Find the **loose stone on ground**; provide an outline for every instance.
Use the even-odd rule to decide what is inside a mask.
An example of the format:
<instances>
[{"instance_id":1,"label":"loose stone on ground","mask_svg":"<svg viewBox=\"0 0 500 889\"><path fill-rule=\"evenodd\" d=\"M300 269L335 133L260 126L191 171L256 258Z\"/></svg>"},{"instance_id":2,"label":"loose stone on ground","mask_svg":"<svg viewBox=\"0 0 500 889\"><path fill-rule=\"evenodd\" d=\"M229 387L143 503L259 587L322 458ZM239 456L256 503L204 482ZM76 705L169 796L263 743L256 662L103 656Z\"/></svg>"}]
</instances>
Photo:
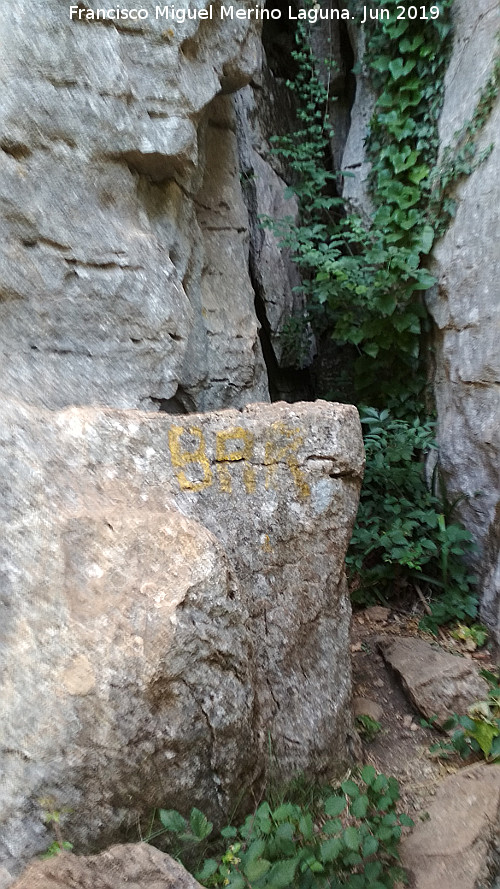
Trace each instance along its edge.
<instances>
[{"instance_id":1,"label":"loose stone on ground","mask_svg":"<svg viewBox=\"0 0 500 889\"><path fill-rule=\"evenodd\" d=\"M478 668L469 660L445 652L436 645L417 638L384 637L378 640L378 646L385 660L398 675L407 694L414 705L427 719L433 717L440 728L453 713L464 714L469 706L478 700L485 698L488 692L487 683L480 677Z\"/></svg>"},{"instance_id":2,"label":"loose stone on ground","mask_svg":"<svg viewBox=\"0 0 500 889\"><path fill-rule=\"evenodd\" d=\"M138 843L111 847L97 856L79 857L72 854L65 853L48 860L33 862L10 889L200 889L200 884L175 860L153 847L144 843Z\"/></svg>"},{"instance_id":3,"label":"loose stone on ground","mask_svg":"<svg viewBox=\"0 0 500 889\"><path fill-rule=\"evenodd\" d=\"M411 835L403 840L401 849L402 865L411 872L413 889L476 889L480 886L490 885L491 876L489 869L492 855L500 837L500 765L488 765L480 763L464 769L446 779L438 789L435 798L428 808L428 820L418 821Z\"/></svg>"}]
</instances>

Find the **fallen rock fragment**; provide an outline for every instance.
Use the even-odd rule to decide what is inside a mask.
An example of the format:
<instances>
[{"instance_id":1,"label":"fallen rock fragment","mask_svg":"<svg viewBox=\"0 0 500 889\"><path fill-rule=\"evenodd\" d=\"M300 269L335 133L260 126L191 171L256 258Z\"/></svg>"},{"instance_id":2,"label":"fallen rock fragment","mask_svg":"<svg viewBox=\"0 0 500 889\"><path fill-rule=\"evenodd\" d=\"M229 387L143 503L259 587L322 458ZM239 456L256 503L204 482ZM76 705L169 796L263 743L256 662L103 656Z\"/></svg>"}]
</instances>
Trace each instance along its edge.
<instances>
[{"instance_id":1,"label":"fallen rock fragment","mask_svg":"<svg viewBox=\"0 0 500 889\"><path fill-rule=\"evenodd\" d=\"M403 840L401 846L401 857L403 865L413 876L412 889L474 889L479 886L490 885L489 871L490 861L500 827L500 765L477 764L448 777L439 788L436 796L428 809L429 818L424 822L418 822L411 835Z\"/></svg>"},{"instance_id":2,"label":"fallen rock fragment","mask_svg":"<svg viewBox=\"0 0 500 889\"><path fill-rule=\"evenodd\" d=\"M72 889L200 889L200 884L175 860L153 847L144 843L116 845L98 855L86 857L78 857L68 852L44 861L38 861L31 863L11 889Z\"/></svg>"},{"instance_id":3,"label":"fallen rock fragment","mask_svg":"<svg viewBox=\"0 0 500 889\"><path fill-rule=\"evenodd\" d=\"M390 609L383 606L376 605L368 607L364 611L364 617L370 621L376 623L385 623L389 619L390 613Z\"/></svg>"},{"instance_id":4,"label":"fallen rock fragment","mask_svg":"<svg viewBox=\"0 0 500 889\"><path fill-rule=\"evenodd\" d=\"M407 694L414 705L426 718L436 716L435 723L440 728L453 713L464 714L471 704L487 696L488 688L487 683L480 677L478 669L470 660L446 653L436 645L427 642L418 638L393 638L385 637L378 640L379 648L385 660L397 673Z\"/></svg>"},{"instance_id":5,"label":"fallen rock fragment","mask_svg":"<svg viewBox=\"0 0 500 889\"><path fill-rule=\"evenodd\" d=\"M373 700L358 696L353 699L353 711L355 716L367 716L379 723L383 716L383 709L381 705Z\"/></svg>"}]
</instances>

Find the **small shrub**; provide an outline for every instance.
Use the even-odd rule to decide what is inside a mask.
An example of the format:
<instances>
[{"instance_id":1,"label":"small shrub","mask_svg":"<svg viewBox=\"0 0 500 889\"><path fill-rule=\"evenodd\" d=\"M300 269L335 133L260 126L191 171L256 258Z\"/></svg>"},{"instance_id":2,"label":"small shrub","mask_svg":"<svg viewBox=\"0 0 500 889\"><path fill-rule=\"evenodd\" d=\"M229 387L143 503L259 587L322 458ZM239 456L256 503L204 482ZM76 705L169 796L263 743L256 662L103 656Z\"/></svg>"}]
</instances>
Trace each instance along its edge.
<instances>
[{"instance_id":1,"label":"small shrub","mask_svg":"<svg viewBox=\"0 0 500 889\"><path fill-rule=\"evenodd\" d=\"M399 789L396 779L376 772L370 764L362 768L359 779L348 778L338 789L324 789L309 806L286 801L273 808L266 802L261 803L253 815L248 816L241 827L228 826L221 831L223 847L219 853L205 858L198 868L192 868L195 878L206 887L227 887L231 889L288 889L334 889L339 886L354 889L391 889L395 882L405 877L399 865L398 846L403 827L414 824L409 817L396 811ZM163 826L177 840L189 845L204 842L213 826L194 808L188 823L178 812L161 810L159 814ZM181 848L179 858L185 859Z\"/></svg>"},{"instance_id":2,"label":"small shrub","mask_svg":"<svg viewBox=\"0 0 500 889\"><path fill-rule=\"evenodd\" d=\"M369 743L377 737L378 733L382 731L382 727L379 722L371 717L366 715L366 713L362 713L358 716L356 716L356 727L363 740Z\"/></svg>"},{"instance_id":3,"label":"small shrub","mask_svg":"<svg viewBox=\"0 0 500 889\"><path fill-rule=\"evenodd\" d=\"M365 714L361 714L356 717L356 726L360 735L365 741L369 743L374 740L377 735L382 729L381 724L376 720Z\"/></svg>"},{"instance_id":4,"label":"small shrub","mask_svg":"<svg viewBox=\"0 0 500 889\"><path fill-rule=\"evenodd\" d=\"M451 636L457 640L464 643L466 649L470 651L474 651L479 648L481 648L485 645L488 638L488 630L484 625L476 623L469 626L459 623L456 628L452 631Z\"/></svg>"},{"instance_id":5,"label":"small shrub","mask_svg":"<svg viewBox=\"0 0 500 889\"><path fill-rule=\"evenodd\" d=\"M353 601L360 603L392 597L417 582L432 596L431 605L432 614L424 618L421 625L434 632L442 624L452 620L471 621L477 614L477 599L472 590L475 578L469 573L463 558L472 548L472 537L461 525L452 521L446 504L429 489L425 478L424 463L427 454L435 447L433 438L434 424L429 420L422 424L418 418L410 422L392 417L388 411L366 408L360 413L365 429L366 470L357 520L347 558Z\"/></svg>"},{"instance_id":6,"label":"small shrub","mask_svg":"<svg viewBox=\"0 0 500 889\"><path fill-rule=\"evenodd\" d=\"M467 759L474 755L483 757L489 762L500 762L500 687L498 674L484 670L480 673L488 682L490 686L487 700L475 702L469 709L466 716L453 715L443 726L446 731L454 731L449 740L436 743L430 749L432 753L444 758L457 755L463 759Z\"/></svg>"}]
</instances>

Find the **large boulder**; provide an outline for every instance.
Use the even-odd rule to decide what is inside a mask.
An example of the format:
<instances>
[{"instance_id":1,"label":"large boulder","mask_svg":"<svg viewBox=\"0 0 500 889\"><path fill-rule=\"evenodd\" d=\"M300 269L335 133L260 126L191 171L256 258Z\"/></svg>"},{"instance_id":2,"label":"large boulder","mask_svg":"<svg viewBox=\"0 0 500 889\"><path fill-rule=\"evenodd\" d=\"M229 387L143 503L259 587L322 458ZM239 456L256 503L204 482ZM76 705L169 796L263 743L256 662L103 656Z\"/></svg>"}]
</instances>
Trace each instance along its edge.
<instances>
[{"instance_id":1,"label":"large boulder","mask_svg":"<svg viewBox=\"0 0 500 889\"><path fill-rule=\"evenodd\" d=\"M481 148L493 145L489 158L460 183L456 191L457 205L456 215L444 237L434 248L432 270L439 282L428 300L428 305L435 322L434 348L435 358L435 391L438 416L438 437L441 469L445 478L450 503L461 497L458 508L462 519L480 545L475 559L483 592L482 615L500 640L500 388L500 353L498 347L500 327L500 253L495 233L500 226L500 103L497 98L493 111L480 136ZM499 5L486 0L478 0L473 6L465 0L456 0L453 7L455 31L453 50L445 80L445 99L440 121L441 149L453 142L455 134L472 115L481 89L490 75L498 49L497 35L500 24Z\"/></svg>"},{"instance_id":2,"label":"large boulder","mask_svg":"<svg viewBox=\"0 0 500 889\"><path fill-rule=\"evenodd\" d=\"M162 413L83 408L54 412L6 401L0 422L0 469L4 494L1 509L0 678L0 865L12 871L51 842L43 818L48 809L66 813L65 835L81 850L113 841L158 805L188 810L194 803L221 821L241 794L259 786L268 765L286 777L300 770L323 774L337 771L349 757L350 713L349 608L343 563L355 516L363 465L363 446L356 409L327 403L256 405L241 410L172 417Z\"/></svg>"}]
</instances>

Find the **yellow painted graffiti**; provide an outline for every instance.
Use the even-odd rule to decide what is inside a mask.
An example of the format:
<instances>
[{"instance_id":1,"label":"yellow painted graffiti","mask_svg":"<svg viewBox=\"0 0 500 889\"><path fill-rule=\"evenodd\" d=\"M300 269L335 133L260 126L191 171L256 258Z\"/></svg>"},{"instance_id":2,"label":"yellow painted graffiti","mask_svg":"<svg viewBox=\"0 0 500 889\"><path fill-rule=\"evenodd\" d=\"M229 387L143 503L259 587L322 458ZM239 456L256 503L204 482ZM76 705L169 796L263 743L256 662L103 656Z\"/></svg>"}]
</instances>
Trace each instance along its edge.
<instances>
[{"instance_id":1,"label":"yellow painted graffiti","mask_svg":"<svg viewBox=\"0 0 500 889\"><path fill-rule=\"evenodd\" d=\"M239 461L244 461L243 472L243 482L247 493L254 493L256 488L256 479L255 470L249 463L253 455L254 437L252 433L242 427L234 427L234 428L216 433L216 452L215 456L221 492L232 493L231 477L227 463ZM243 447L228 450L228 442L241 443Z\"/></svg>"},{"instance_id":2,"label":"yellow painted graffiti","mask_svg":"<svg viewBox=\"0 0 500 889\"><path fill-rule=\"evenodd\" d=\"M210 465L205 449L205 444L202 430L198 427L190 426L186 428L179 426L172 426L169 430L169 447L173 466L176 472L180 487L187 490L199 491L213 484L213 477ZM193 451L182 450L181 437L187 433L197 440L198 444ZM199 466L203 474L201 479L191 480L186 474L184 470L188 465Z\"/></svg>"},{"instance_id":3,"label":"yellow painted graffiti","mask_svg":"<svg viewBox=\"0 0 500 889\"><path fill-rule=\"evenodd\" d=\"M281 462L285 462L291 472L300 499L307 499L310 495L310 488L299 465L297 454L297 450L303 443L303 439L298 428L293 429L286 426L282 421L277 421L270 427L272 435L266 444L264 462L267 467L265 486L267 491L271 488L276 467Z\"/></svg>"},{"instance_id":4,"label":"yellow painted graffiti","mask_svg":"<svg viewBox=\"0 0 500 889\"><path fill-rule=\"evenodd\" d=\"M181 489L197 492L211 486L214 481L202 428L194 426L185 427L174 425L169 429L169 447L172 463ZM215 462L220 492L231 494L233 489L230 464L242 462L243 485L247 494L254 494L257 485L256 470L251 463L254 453L254 434L240 425L226 430L215 432ZM264 461L266 467L265 490L272 488L276 467L280 464L285 464L291 473L299 498L304 499L310 497L310 488L300 467L297 454L298 448L304 443L299 428L291 428L281 421L277 421L270 426L265 446ZM183 437L191 436L195 441L194 447L191 451L182 441Z\"/></svg>"}]
</instances>

